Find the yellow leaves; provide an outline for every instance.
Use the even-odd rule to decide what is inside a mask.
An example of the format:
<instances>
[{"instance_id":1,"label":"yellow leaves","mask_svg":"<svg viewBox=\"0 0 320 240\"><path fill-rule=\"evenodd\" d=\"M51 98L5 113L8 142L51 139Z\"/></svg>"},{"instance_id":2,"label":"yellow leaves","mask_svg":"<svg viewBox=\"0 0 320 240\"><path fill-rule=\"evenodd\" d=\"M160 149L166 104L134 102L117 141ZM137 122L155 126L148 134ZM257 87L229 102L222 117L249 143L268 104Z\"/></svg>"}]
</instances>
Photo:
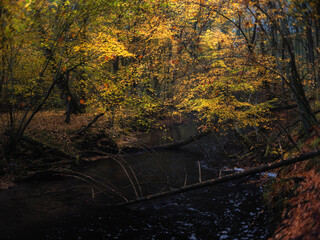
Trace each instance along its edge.
<instances>
[{"instance_id":1,"label":"yellow leaves","mask_svg":"<svg viewBox=\"0 0 320 240\"><path fill-rule=\"evenodd\" d=\"M24 7L27 9L28 9L31 3L30 1L26 3Z\"/></svg>"},{"instance_id":2,"label":"yellow leaves","mask_svg":"<svg viewBox=\"0 0 320 240\"><path fill-rule=\"evenodd\" d=\"M225 33L223 32L219 29L215 29L213 30L208 30L201 38L201 42L210 49L217 52L222 53L236 43L236 36L232 33Z\"/></svg>"},{"instance_id":3,"label":"yellow leaves","mask_svg":"<svg viewBox=\"0 0 320 240\"><path fill-rule=\"evenodd\" d=\"M227 67L224 61L222 60L216 60L218 61L214 61L212 65L212 67L218 68L216 67L221 68L226 68Z\"/></svg>"},{"instance_id":4,"label":"yellow leaves","mask_svg":"<svg viewBox=\"0 0 320 240\"><path fill-rule=\"evenodd\" d=\"M254 66L249 67L245 58L231 57L229 49L220 49L213 47L210 51L206 51L207 56L218 60L213 60L212 69L208 72L186 83L189 87L188 102L187 106L192 110L201 113L204 119L215 122L218 118L220 124L237 123L242 126L257 126L265 123L270 120L267 116L269 104L259 100L255 101L251 101L251 94L256 95L265 80L262 76L260 67ZM206 37L212 41L212 45L222 43L231 44L228 39L215 36L210 31ZM231 50L241 53L242 48L236 48L236 50ZM207 41L202 39L204 43Z\"/></svg>"},{"instance_id":5,"label":"yellow leaves","mask_svg":"<svg viewBox=\"0 0 320 240\"><path fill-rule=\"evenodd\" d=\"M99 59L98 62L100 65L105 63L119 56L126 57L130 57L134 55L127 51L126 47L116 38L108 34L101 32L97 33L90 33L90 40L81 43L73 47L75 53L81 51L81 53L87 56L92 58Z\"/></svg>"},{"instance_id":6,"label":"yellow leaves","mask_svg":"<svg viewBox=\"0 0 320 240\"><path fill-rule=\"evenodd\" d=\"M116 55L125 57L134 56L126 50L126 47L115 38L110 36L110 35L100 33L98 37L95 40L95 44L91 45L91 50L95 49L101 53L103 53L107 56L108 56L112 57Z\"/></svg>"}]
</instances>

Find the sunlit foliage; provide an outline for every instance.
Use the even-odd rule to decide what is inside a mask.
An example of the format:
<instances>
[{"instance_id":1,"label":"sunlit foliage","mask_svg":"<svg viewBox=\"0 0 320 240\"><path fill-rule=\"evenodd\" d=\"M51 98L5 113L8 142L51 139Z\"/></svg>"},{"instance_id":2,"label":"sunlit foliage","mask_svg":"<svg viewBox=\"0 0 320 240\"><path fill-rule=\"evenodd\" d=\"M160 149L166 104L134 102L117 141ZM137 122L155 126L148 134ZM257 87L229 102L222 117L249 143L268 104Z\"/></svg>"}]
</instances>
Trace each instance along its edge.
<instances>
[{"instance_id":1,"label":"sunlit foliage","mask_svg":"<svg viewBox=\"0 0 320 240\"><path fill-rule=\"evenodd\" d=\"M304 127L307 130L317 123L307 99L318 92L319 76L318 66L319 50L319 4L315 1L257 1L193 0L95 1L74 0L40 1L22 0L13 2L4 0L1 4L1 72L1 108L12 115L6 126L15 132L14 143L23 133L25 128L39 110L45 106L55 108L66 108L66 122L70 122L70 114L86 111L95 114L105 112L110 119L110 127L120 123L126 128L147 129L159 118L168 118L174 115L192 112L203 124L206 129L219 128L225 126L239 128L265 126L272 118L270 108L276 104L295 101ZM12 114L18 110L27 111L22 119L15 119Z\"/></svg>"}]
</instances>

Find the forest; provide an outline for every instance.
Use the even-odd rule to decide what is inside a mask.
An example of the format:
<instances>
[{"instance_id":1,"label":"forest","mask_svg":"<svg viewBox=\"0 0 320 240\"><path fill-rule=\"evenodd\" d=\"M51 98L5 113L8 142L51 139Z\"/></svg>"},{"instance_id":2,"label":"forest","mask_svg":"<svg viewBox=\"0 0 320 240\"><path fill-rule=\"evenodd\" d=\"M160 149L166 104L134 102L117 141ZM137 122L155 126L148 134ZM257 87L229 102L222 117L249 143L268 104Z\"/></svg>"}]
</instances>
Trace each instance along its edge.
<instances>
[{"instance_id":1,"label":"forest","mask_svg":"<svg viewBox=\"0 0 320 240\"><path fill-rule=\"evenodd\" d=\"M316 0L47 0L0 0L0 207L1 239L20 239L19 234L28 234L36 239L72 239L77 236L87 239L128 239L124 232L133 239L319 239L320 227L320 2ZM246 219L257 232L245 235L236 218L223 221L215 227L203 229L195 223L184 232L168 228L164 235L156 220L142 216L172 211L164 208L156 213L156 205L166 206L180 196L185 206L202 199L197 208L205 207L210 215L221 210L212 206L226 205L227 197L212 201L203 191L224 196L235 194L240 188L252 194L262 209L253 220L248 205L242 209L250 214ZM129 230L130 218L148 221L153 227L147 235L135 224L137 231ZM84 230L83 219L94 219L94 235ZM69 228L58 233L51 227L59 221L66 221ZM85 213L82 219L74 219L75 213L83 210L85 203L95 210ZM109 208L109 219L96 223L98 214L105 208ZM54 196L57 207L42 209ZM45 218L49 219L40 230L35 226ZM173 214L172 227L179 223L178 215ZM113 233L101 228L103 224L112 228ZM181 215L186 223L193 215ZM80 202L71 208L75 197ZM231 230L222 227L231 222ZM19 204L27 207L17 210ZM58 215L60 220L51 220ZM64 196L63 203L57 201Z\"/></svg>"}]
</instances>

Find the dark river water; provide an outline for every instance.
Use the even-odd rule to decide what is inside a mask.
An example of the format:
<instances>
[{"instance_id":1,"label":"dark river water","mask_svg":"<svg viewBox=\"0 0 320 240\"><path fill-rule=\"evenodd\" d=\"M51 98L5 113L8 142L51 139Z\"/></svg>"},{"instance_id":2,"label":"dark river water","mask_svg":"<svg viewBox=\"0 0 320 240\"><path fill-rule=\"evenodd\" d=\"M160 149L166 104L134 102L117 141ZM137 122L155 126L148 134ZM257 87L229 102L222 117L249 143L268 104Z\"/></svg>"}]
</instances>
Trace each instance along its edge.
<instances>
[{"instance_id":1,"label":"dark river water","mask_svg":"<svg viewBox=\"0 0 320 240\"><path fill-rule=\"evenodd\" d=\"M162 151L156 152L147 148L144 152L130 154L100 161L86 168L75 171L64 171L64 176L50 178L46 181L34 179L30 181L0 192L0 239L193 239L267 239L271 232L270 221L270 213L266 210L262 199L263 189L254 182L258 177L242 179L225 183L219 185L133 204L121 206L114 206L118 203L183 186L219 176L223 167L234 167L224 158L217 147L216 139L210 135L196 142L192 143L182 148L178 151ZM196 131L196 127L187 125L163 132L157 132L139 137L143 145L149 145L163 143L169 138L182 139L188 137Z\"/></svg>"}]
</instances>

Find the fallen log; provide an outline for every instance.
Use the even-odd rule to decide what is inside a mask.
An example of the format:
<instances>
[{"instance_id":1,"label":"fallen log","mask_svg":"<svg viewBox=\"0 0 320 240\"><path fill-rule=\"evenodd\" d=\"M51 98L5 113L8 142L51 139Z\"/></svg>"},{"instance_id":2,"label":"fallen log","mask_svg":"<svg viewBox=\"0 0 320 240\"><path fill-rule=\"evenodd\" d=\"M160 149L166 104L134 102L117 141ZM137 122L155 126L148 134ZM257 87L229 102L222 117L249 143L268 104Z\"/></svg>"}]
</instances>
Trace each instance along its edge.
<instances>
[{"instance_id":1,"label":"fallen log","mask_svg":"<svg viewBox=\"0 0 320 240\"><path fill-rule=\"evenodd\" d=\"M173 150L178 149L184 146L201 138L207 136L212 132L208 131L206 132L200 133L196 135L193 135L183 140L161 145L155 146L148 146L148 149L155 150ZM125 147L122 149L120 149L124 152L130 152L141 151L145 149L145 147L137 147L133 146L135 147Z\"/></svg>"},{"instance_id":2,"label":"fallen log","mask_svg":"<svg viewBox=\"0 0 320 240\"><path fill-rule=\"evenodd\" d=\"M190 136L190 137L183 140L171 143L158 146L156 146L153 148L157 150L170 149L177 149L186 145L197 140L210 134L211 132L207 131L209 132L198 133L200 134Z\"/></svg>"},{"instance_id":3,"label":"fallen log","mask_svg":"<svg viewBox=\"0 0 320 240\"><path fill-rule=\"evenodd\" d=\"M261 166L249 169L245 171L223 176L218 178L208 180L194 184L174 189L173 190L150 195L134 200L119 204L119 206L123 206L131 204L145 201L166 196L185 192L193 190L211 186L215 185L232 180L237 179L259 173L286 166L299 162L311 159L320 155L320 150L310 153L303 154L297 157L291 158L286 160L282 160L278 162L266 164Z\"/></svg>"}]
</instances>

